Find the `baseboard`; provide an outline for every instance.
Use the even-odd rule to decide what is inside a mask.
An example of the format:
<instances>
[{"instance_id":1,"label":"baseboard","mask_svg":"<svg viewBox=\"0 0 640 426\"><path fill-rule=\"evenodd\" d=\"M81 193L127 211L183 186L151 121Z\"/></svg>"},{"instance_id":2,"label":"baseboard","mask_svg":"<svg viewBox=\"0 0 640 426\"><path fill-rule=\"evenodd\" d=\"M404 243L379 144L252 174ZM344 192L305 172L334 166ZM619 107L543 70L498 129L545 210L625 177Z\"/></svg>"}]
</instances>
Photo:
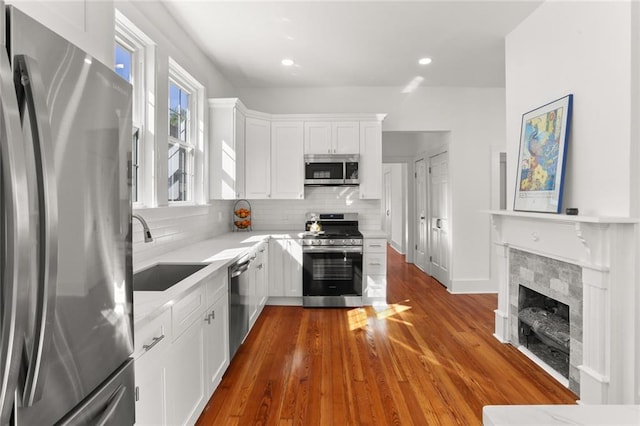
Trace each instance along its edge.
<instances>
[{"instance_id":1,"label":"baseboard","mask_svg":"<svg viewBox=\"0 0 640 426\"><path fill-rule=\"evenodd\" d=\"M406 255L405 254L400 246L399 246L393 241L392 240L389 244L396 252L402 255Z\"/></svg>"},{"instance_id":2,"label":"baseboard","mask_svg":"<svg viewBox=\"0 0 640 426\"><path fill-rule=\"evenodd\" d=\"M467 279L455 280L451 280L450 285L447 290L453 294L465 294L488 293L497 293L498 291L496 284L489 279Z\"/></svg>"}]
</instances>

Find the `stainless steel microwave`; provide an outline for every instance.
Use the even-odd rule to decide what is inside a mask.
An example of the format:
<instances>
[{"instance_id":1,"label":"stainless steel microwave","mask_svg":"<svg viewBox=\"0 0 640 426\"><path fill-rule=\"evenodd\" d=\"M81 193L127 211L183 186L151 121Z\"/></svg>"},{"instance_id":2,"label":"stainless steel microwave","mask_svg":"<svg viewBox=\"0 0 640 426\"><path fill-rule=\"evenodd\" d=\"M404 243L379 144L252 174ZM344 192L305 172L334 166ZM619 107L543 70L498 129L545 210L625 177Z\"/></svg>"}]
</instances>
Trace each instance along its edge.
<instances>
[{"instance_id":1,"label":"stainless steel microwave","mask_svg":"<svg viewBox=\"0 0 640 426\"><path fill-rule=\"evenodd\" d=\"M359 165L359 156L356 154L345 155L339 154L332 154L330 155L305 155L305 178L304 182L305 186L333 186L348 185L350 186L359 185L358 169Z\"/></svg>"}]
</instances>

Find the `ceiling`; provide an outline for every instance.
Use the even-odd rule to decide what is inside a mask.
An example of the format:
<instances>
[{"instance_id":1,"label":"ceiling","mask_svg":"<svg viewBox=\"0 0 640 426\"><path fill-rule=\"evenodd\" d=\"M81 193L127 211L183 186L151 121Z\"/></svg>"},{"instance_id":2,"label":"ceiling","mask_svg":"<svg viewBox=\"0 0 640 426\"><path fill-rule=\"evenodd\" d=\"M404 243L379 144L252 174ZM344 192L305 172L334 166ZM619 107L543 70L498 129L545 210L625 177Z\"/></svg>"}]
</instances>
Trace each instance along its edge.
<instances>
[{"instance_id":1,"label":"ceiling","mask_svg":"<svg viewBox=\"0 0 640 426\"><path fill-rule=\"evenodd\" d=\"M388 1L215 1L163 0L169 11L236 88L330 87L351 86L390 86L410 89L409 85L440 86L504 87L504 37L543 1L512 0L492 1L482 0L462 1L458 0ZM287 68L280 64L283 58L292 58L296 64ZM428 65L419 65L417 60L429 56L433 61Z\"/></svg>"}]
</instances>

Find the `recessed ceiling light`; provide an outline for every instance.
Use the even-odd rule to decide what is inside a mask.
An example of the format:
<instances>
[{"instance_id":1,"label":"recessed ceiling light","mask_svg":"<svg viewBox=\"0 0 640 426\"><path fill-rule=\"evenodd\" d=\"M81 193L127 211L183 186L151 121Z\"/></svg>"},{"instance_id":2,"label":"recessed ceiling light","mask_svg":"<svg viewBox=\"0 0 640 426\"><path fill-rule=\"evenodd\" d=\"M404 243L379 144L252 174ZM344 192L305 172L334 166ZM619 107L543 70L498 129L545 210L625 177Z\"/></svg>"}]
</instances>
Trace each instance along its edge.
<instances>
[{"instance_id":1,"label":"recessed ceiling light","mask_svg":"<svg viewBox=\"0 0 640 426\"><path fill-rule=\"evenodd\" d=\"M281 63L284 66L290 66L294 65L294 61L292 59L286 58L282 60Z\"/></svg>"},{"instance_id":2,"label":"recessed ceiling light","mask_svg":"<svg viewBox=\"0 0 640 426\"><path fill-rule=\"evenodd\" d=\"M433 59L426 57L424 58L419 59L418 63L421 65L426 65L431 63Z\"/></svg>"}]
</instances>

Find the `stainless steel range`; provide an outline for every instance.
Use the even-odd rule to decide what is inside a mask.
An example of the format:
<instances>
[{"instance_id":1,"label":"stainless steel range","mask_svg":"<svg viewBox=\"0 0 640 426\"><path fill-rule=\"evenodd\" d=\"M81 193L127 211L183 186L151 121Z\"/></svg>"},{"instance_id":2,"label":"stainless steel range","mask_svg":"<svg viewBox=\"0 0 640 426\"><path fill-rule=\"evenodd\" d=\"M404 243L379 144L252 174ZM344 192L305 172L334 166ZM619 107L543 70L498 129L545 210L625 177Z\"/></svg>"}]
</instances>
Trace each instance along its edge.
<instances>
[{"instance_id":1,"label":"stainless steel range","mask_svg":"<svg viewBox=\"0 0 640 426\"><path fill-rule=\"evenodd\" d=\"M317 215L309 213L307 217L305 234L303 238L303 307L362 307L362 235L359 231L357 213L329 213Z\"/></svg>"}]
</instances>

